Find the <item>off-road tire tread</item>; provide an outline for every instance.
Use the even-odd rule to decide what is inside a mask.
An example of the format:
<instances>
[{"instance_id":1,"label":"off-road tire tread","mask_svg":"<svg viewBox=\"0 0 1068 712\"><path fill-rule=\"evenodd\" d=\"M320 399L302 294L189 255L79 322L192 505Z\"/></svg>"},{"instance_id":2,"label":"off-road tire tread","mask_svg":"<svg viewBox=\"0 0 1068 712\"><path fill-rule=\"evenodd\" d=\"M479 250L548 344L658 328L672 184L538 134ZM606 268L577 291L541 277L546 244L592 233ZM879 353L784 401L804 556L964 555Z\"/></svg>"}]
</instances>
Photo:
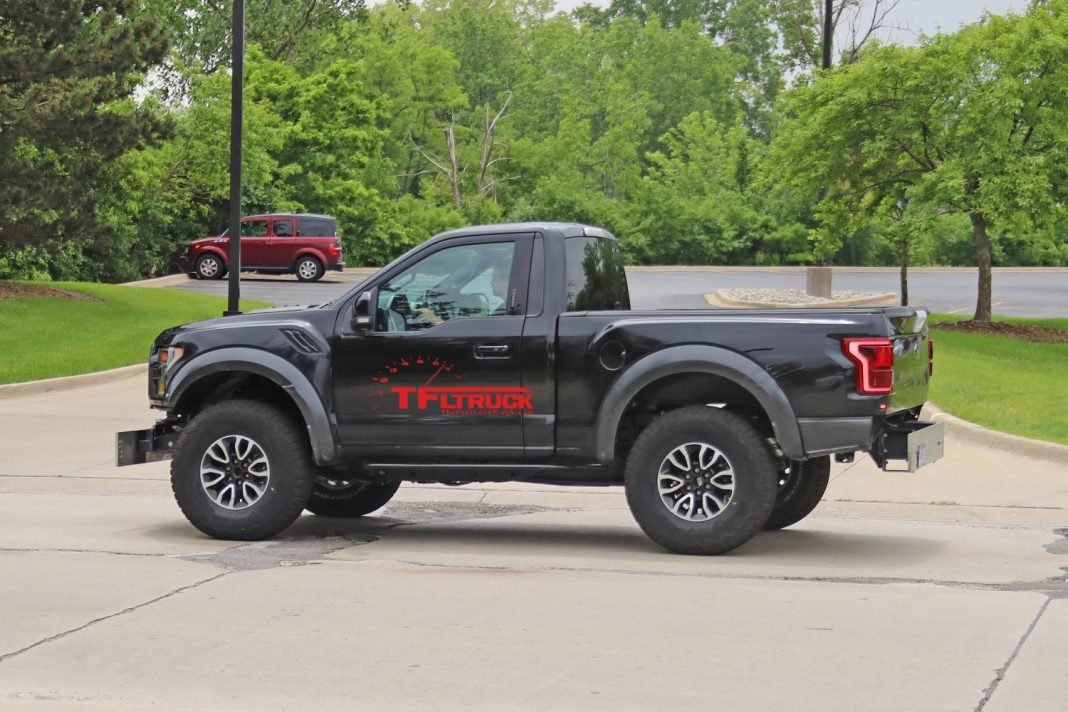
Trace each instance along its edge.
<instances>
[{"instance_id":1,"label":"off-road tire tread","mask_svg":"<svg viewBox=\"0 0 1068 712\"><path fill-rule=\"evenodd\" d=\"M670 412L660 417L642 431L630 451L625 468L624 481L627 501L634 518L645 533L658 544L675 553L697 555L713 555L727 552L745 543L761 531L773 508L778 484L778 473L769 445L750 422L738 414L707 406L687 406ZM690 523L674 517L662 503L656 490L656 473L668 445L673 447L693 439L686 433L693 433L724 451L735 469L736 491L729 506L739 509L725 512L706 522Z\"/></svg>"},{"instance_id":2,"label":"off-road tire tread","mask_svg":"<svg viewBox=\"0 0 1068 712\"><path fill-rule=\"evenodd\" d=\"M397 491L400 485L399 481L380 483L369 483L362 489L349 497L325 497L320 495L318 485L314 490L305 508L310 512L318 516L338 518L358 518L379 510L389 502Z\"/></svg>"},{"instance_id":3,"label":"off-road tire tread","mask_svg":"<svg viewBox=\"0 0 1068 712\"><path fill-rule=\"evenodd\" d=\"M311 495L315 470L311 460L307 440L291 418L274 407L262 402L250 400L234 400L210 406L196 416L178 437L171 466L172 490L181 511L197 529L217 539L251 541L267 539L285 530L299 517ZM226 430L242 432L241 427L250 423L270 436L255 438L267 452L271 469L271 491L282 496L276 499L255 503L248 511L256 516L233 521L220 520L215 506L204 494L197 479L204 447ZM184 483L182 469L190 457L195 473ZM210 442L198 444L202 431L206 431ZM236 419L236 426L225 427L226 419Z\"/></svg>"},{"instance_id":4,"label":"off-road tire tread","mask_svg":"<svg viewBox=\"0 0 1068 712\"><path fill-rule=\"evenodd\" d=\"M791 477L799 477L798 484L791 488L789 482L777 496L775 508L764 526L764 530L773 531L788 527L807 517L818 505L825 493L829 482L830 464L830 456L823 456L804 461L794 461L790 463L791 468L800 468L797 472L791 473Z\"/></svg>"}]
</instances>

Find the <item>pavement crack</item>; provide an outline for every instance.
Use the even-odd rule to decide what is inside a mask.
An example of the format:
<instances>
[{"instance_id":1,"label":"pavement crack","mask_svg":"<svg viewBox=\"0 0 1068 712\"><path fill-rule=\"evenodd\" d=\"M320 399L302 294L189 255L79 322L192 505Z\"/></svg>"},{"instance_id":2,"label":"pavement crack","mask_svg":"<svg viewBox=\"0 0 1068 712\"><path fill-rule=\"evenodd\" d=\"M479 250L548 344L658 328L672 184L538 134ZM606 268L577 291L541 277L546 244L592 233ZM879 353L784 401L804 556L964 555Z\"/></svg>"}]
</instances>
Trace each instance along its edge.
<instances>
[{"instance_id":1,"label":"pavement crack","mask_svg":"<svg viewBox=\"0 0 1068 712\"><path fill-rule=\"evenodd\" d=\"M65 553L88 554L97 554L138 557L167 558L165 557L179 558L174 554L152 553L121 551L94 549L60 548L26 548L0 547L0 553Z\"/></svg>"},{"instance_id":2,"label":"pavement crack","mask_svg":"<svg viewBox=\"0 0 1068 712\"><path fill-rule=\"evenodd\" d=\"M1052 599L1048 597L1039 609L1033 620L1023 634L1012 652L1002 667L997 670L994 678L991 683L984 691L981 699L975 708L975 712L981 712L989 701L1006 674L1012 664L1035 629L1039 621L1047 610Z\"/></svg>"},{"instance_id":3,"label":"pavement crack","mask_svg":"<svg viewBox=\"0 0 1068 712\"><path fill-rule=\"evenodd\" d=\"M0 665L7 660L21 655L43 645L56 641L99 624L134 612L163 600L196 588L219 579L233 572L226 571L205 579L180 587L149 600L108 615L96 618L76 627L42 639L32 644L11 652L0 655Z\"/></svg>"}]
</instances>

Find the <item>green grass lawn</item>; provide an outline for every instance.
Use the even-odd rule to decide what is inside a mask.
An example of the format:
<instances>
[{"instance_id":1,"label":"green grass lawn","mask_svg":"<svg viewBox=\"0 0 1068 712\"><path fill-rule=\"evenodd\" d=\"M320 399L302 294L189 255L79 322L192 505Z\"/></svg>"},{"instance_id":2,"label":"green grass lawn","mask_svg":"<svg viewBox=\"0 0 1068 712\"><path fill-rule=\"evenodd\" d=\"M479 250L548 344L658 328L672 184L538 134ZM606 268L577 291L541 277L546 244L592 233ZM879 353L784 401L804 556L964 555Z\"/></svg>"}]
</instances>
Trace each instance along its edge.
<instances>
[{"instance_id":1,"label":"green grass lawn","mask_svg":"<svg viewBox=\"0 0 1068 712\"><path fill-rule=\"evenodd\" d=\"M953 332L938 329L936 322L931 329L936 344L934 373L929 399L943 409L963 419L996 430L1068 445L1068 344L1034 343L1007 337ZM1003 319L1014 323L1068 330L1068 319ZM933 321L949 321L955 318L936 314Z\"/></svg>"},{"instance_id":2,"label":"green grass lawn","mask_svg":"<svg viewBox=\"0 0 1068 712\"><path fill-rule=\"evenodd\" d=\"M221 315L227 304L223 298L157 288L141 288L90 283L40 283L41 286L86 294L101 301L87 301L61 297L21 298L0 300L0 384L79 374L145 362L152 342L157 334L168 327ZM243 301L242 310L268 306L259 302Z\"/></svg>"}]
</instances>

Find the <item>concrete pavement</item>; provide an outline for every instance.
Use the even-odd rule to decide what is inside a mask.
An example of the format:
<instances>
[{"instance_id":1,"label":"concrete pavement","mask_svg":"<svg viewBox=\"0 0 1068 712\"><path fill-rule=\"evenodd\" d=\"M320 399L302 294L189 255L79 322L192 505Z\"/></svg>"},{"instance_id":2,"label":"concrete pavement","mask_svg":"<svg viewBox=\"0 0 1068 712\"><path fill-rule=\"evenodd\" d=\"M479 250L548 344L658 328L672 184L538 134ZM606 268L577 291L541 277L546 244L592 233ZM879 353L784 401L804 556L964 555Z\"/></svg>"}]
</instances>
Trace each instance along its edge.
<instances>
[{"instance_id":1,"label":"concrete pavement","mask_svg":"<svg viewBox=\"0 0 1068 712\"><path fill-rule=\"evenodd\" d=\"M1020 455L948 436L946 458L914 475L880 473L867 458L835 467L827 498L814 515L787 531L763 534L727 557L675 557L659 550L634 525L619 489L542 487L522 484L451 487L406 485L380 515L350 522L305 517L276 541L246 544L208 540L186 523L170 496L166 462L114 469L113 432L150 424L142 374L112 382L0 402L0 710L62 710L532 709L631 710L691 708L754 710L1062 710L1068 708L1068 670L1061 653L1068 623L1068 462Z\"/></svg>"}]
</instances>

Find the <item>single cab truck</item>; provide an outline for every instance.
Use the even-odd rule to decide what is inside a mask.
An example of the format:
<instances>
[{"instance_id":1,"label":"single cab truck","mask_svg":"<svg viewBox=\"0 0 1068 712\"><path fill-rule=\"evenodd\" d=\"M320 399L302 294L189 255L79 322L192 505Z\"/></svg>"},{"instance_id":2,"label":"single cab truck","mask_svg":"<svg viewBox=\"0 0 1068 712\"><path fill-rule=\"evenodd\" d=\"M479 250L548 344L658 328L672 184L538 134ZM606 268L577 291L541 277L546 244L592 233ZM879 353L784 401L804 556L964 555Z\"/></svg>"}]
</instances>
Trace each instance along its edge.
<instances>
[{"instance_id":1,"label":"single cab truck","mask_svg":"<svg viewBox=\"0 0 1068 712\"><path fill-rule=\"evenodd\" d=\"M864 451L882 468L895 460L910 472L941 457L943 427L918 420L931 377L932 353L924 310L909 307L817 309L632 311L620 248L611 233L576 224L528 223L464 228L439 235L404 255L334 302L310 307L268 309L176 327L159 334L150 352L149 399L167 415L150 429L118 433L118 464L126 465L173 456L171 478L178 505L193 525L213 537L246 540L267 539L288 527L305 509L324 517L360 517L386 505L402 481L447 483L521 481L568 485L622 485L636 521L651 538L673 552L714 555L735 548L763 530L787 527L812 512L827 488L831 455L845 461Z\"/></svg>"}]
</instances>

